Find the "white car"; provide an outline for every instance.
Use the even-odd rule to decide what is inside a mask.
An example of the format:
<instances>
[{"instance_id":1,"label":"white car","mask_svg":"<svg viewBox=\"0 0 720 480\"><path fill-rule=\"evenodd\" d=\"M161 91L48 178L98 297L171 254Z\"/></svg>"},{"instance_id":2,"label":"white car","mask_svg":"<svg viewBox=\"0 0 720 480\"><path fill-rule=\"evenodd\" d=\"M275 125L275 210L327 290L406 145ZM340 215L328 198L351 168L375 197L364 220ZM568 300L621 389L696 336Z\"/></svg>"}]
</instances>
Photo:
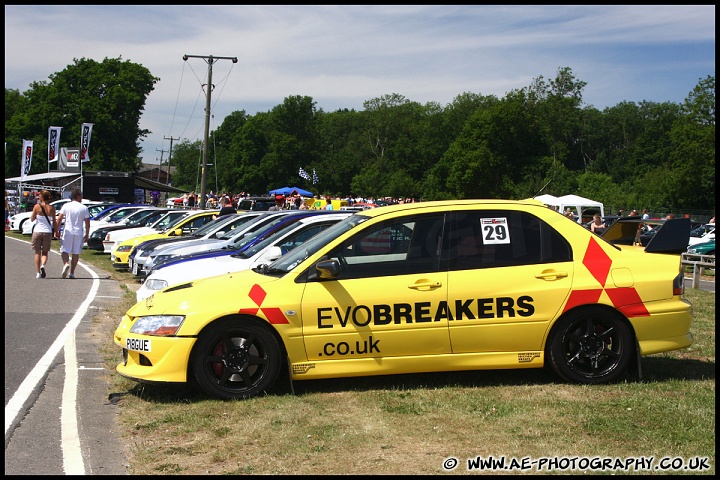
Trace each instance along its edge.
<instances>
[{"instance_id":1,"label":"white car","mask_svg":"<svg viewBox=\"0 0 720 480\"><path fill-rule=\"evenodd\" d=\"M178 237L170 237L151 240L141 243L133 250L128 259L128 268L136 276L144 277L146 273L145 265L149 257L153 252L176 246L189 244L221 237L227 234L233 233L245 228L263 212L247 212L240 214L226 215L218 218L206 224L194 232L186 236Z\"/></svg>"},{"instance_id":2,"label":"white car","mask_svg":"<svg viewBox=\"0 0 720 480\"><path fill-rule=\"evenodd\" d=\"M253 245L245 250L231 255L223 254L217 257L193 259L158 269L149 275L135 294L138 302L169 286L196 280L202 278L226 274L257 267L263 264L268 264L300 245L328 227L354 213L350 211L335 211L328 214L318 214L305 217L272 234L262 241Z\"/></svg>"},{"instance_id":3,"label":"white car","mask_svg":"<svg viewBox=\"0 0 720 480\"><path fill-rule=\"evenodd\" d=\"M689 236L689 246L710 241L714 241L715 237L715 224L706 224L705 226L706 232L699 237Z\"/></svg>"},{"instance_id":4,"label":"white car","mask_svg":"<svg viewBox=\"0 0 720 480\"><path fill-rule=\"evenodd\" d=\"M134 237L151 233L161 232L178 220L186 216L197 212L197 210L174 210L167 213L150 226L132 228L113 231L108 232L103 242L104 249L104 253L112 253L113 246L121 242Z\"/></svg>"},{"instance_id":5,"label":"white car","mask_svg":"<svg viewBox=\"0 0 720 480\"><path fill-rule=\"evenodd\" d=\"M10 217L10 231L16 231L24 235L31 235L33 226L35 222L30 220L31 212L21 212ZM58 215L63 205L72 200L68 199L61 199L50 203L50 205L54 207L56 211L56 215ZM83 198L82 203L88 206L96 204L100 204L103 202L93 201L92 201Z\"/></svg>"}]
</instances>

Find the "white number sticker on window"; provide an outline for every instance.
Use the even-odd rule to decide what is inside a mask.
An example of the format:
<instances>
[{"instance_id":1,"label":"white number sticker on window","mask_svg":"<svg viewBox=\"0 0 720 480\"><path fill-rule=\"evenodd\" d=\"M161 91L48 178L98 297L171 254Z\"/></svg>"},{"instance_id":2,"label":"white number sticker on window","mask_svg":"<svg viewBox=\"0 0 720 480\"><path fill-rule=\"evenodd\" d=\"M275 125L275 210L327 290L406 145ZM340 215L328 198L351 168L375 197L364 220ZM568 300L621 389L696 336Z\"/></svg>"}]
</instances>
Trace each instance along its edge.
<instances>
[{"instance_id":1,"label":"white number sticker on window","mask_svg":"<svg viewBox=\"0 0 720 480\"><path fill-rule=\"evenodd\" d=\"M481 218L481 224L483 240L483 244L510 244L510 235L506 218Z\"/></svg>"}]
</instances>

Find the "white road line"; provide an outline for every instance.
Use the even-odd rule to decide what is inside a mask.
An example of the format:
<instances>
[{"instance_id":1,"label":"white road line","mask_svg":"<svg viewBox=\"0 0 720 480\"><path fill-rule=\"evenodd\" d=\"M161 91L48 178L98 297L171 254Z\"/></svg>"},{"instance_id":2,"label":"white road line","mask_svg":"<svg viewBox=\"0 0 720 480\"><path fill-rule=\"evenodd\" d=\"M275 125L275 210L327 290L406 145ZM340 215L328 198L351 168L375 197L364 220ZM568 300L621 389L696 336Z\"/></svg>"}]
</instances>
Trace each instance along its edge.
<instances>
[{"instance_id":1,"label":"white road line","mask_svg":"<svg viewBox=\"0 0 720 480\"><path fill-rule=\"evenodd\" d=\"M69 336L64 346L65 358L65 380L62 397L61 416L61 442L63 454L63 467L66 475L84 475L85 471L82 454L77 419L76 399L77 395L78 375L75 342L75 331Z\"/></svg>"}]
</instances>

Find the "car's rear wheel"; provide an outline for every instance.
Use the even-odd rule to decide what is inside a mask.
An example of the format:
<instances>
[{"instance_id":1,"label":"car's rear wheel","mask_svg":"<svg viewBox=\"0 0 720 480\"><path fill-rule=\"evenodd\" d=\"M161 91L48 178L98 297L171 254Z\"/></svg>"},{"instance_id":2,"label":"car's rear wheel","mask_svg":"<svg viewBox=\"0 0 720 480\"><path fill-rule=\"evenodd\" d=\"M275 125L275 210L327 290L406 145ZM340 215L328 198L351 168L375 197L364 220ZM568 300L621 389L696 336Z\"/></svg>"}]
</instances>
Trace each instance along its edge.
<instances>
[{"instance_id":1,"label":"car's rear wheel","mask_svg":"<svg viewBox=\"0 0 720 480\"><path fill-rule=\"evenodd\" d=\"M551 367L559 376L568 381L586 384L608 383L616 380L625 374L635 351L634 339L630 326L615 313L596 308L583 308L570 313L561 319L554 328L549 341L549 359Z\"/></svg>"},{"instance_id":2,"label":"car's rear wheel","mask_svg":"<svg viewBox=\"0 0 720 480\"><path fill-rule=\"evenodd\" d=\"M235 319L225 319L217 322L201 335L195 348L192 363L195 377L201 389L210 395L223 399L241 399L253 397L268 389L275 381L280 371L282 362L281 349L276 337L266 328L259 325L247 324Z\"/></svg>"}]
</instances>

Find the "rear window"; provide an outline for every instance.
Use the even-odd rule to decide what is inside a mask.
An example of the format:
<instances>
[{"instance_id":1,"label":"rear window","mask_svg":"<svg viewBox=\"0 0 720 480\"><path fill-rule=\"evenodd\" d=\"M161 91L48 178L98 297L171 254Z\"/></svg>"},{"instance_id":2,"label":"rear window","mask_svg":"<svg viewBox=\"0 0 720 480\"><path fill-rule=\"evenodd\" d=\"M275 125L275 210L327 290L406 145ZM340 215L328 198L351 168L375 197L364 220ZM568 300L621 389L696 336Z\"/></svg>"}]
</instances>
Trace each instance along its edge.
<instances>
[{"instance_id":1,"label":"rear window","mask_svg":"<svg viewBox=\"0 0 720 480\"><path fill-rule=\"evenodd\" d=\"M237 210L260 211L266 211L275 204L274 199L244 199L246 200L241 200L238 204Z\"/></svg>"}]
</instances>

